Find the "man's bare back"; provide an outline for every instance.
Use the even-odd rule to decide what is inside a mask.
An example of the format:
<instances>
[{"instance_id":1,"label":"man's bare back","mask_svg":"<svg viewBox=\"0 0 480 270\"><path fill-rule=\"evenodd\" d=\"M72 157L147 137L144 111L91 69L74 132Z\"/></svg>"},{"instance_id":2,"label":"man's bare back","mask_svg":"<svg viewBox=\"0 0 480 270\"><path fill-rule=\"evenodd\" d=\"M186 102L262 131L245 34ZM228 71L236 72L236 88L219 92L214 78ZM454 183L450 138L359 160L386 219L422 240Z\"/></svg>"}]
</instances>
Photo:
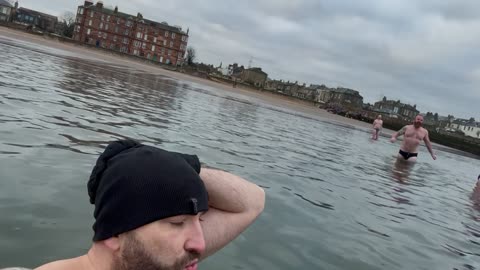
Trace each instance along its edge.
<instances>
[{"instance_id":1,"label":"man's bare back","mask_svg":"<svg viewBox=\"0 0 480 270\"><path fill-rule=\"evenodd\" d=\"M418 148L421 142L424 141L427 148L431 155L434 160L436 160L436 156L433 152L430 141L429 137L428 130L422 127L423 121L423 117L419 115L415 119L414 124L405 126L399 131L393 134L391 140L392 143L395 142L398 136L404 136L404 139L400 148L399 154L399 158L410 161L416 161L418 154Z\"/></svg>"}]
</instances>

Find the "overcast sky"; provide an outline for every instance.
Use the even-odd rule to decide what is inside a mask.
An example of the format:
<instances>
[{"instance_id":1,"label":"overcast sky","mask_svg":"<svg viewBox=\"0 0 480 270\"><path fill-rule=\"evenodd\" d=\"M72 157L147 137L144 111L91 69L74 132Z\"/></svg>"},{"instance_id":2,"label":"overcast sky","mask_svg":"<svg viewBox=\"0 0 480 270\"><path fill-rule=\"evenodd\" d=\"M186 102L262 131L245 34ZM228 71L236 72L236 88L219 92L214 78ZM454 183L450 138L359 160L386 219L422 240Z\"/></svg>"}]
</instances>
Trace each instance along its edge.
<instances>
[{"instance_id":1,"label":"overcast sky","mask_svg":"<svg viewBox=\"0 0 480 270\"><path fill-rule=\"evenodd\" d=\"M145 18L190 28L189 44L197 50L198 60L216 65L236 62L247 66L252 58L252 66L258 66L268 73L270 78L326 85L330 87L342 86L358 90L367 102L373 103L384 97L416 105L421 112L437 112L441 115L453 114L457 117L468 118L472 116L480 120L480 24L480 0L474 0L307 0L198 0L194 1L180 0L105 0L105 6L118 6L120 11L133 14L141 12ZM76 11L76 6L84 2L75 0L20 0L20 6L58 15L66 11Z\"/></svg>"}]
</instances>

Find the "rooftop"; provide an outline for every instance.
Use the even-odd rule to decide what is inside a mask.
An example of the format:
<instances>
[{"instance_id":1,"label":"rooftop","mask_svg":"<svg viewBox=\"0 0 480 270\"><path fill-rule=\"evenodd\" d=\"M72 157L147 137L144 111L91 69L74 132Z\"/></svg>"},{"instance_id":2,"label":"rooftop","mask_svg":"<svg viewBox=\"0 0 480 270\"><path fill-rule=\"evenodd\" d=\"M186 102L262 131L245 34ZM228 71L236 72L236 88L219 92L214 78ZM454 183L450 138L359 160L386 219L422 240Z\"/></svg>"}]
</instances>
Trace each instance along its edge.
<instances>
[{"instance_id":1,"label":"rooftop","mask_svg":"<svg viewBox=\"0 0 480 270\"><path fill-rule=\"evenodd\" d=\"M159 23L157 22L140 17L125 13L117 11L104 7L99 7L95 5L88 6L86 7L82 5L81 7L83 7L86 9L95 11L110 15L112 15L124 18L124 19L133 20L140 22L146 25L150 25L156 27L173 32L179 33L182 34L187 35L180 27L168 25L168 23L164 22Z\"/></svg>"},{"instance_id":2,"label":"rooftop","mask_svg":"<svg viewBox=\"0 0 480 270\"><path fill-rule=\"evenodd\" d=\"M55 16L44 13L38 11L32 10L26 8L20 7L18 10L18 12L22 13L26 13L32 15L38 15L36 16L46 17L52 19L57 20L57 17Z\"/></svg>"},{"instance_id":3,"label":"rooftop","mask_svg":"<svg viewBox=\"0 0 480 270\"><path fill-rule=\"evenodd\" d=\"M0 6L14 7L13 6L10 2L9 2L5 0L0 0Z\"/></svg>"}]
</instances>

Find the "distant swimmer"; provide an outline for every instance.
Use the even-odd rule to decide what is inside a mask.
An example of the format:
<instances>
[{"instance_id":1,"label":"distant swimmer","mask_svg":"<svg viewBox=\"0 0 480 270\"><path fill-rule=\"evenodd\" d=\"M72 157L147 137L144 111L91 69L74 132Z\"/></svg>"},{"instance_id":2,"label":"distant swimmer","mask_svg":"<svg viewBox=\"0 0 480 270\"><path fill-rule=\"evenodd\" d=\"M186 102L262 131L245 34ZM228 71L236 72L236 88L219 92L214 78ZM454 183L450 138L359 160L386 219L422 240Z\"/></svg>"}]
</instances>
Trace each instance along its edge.
<instances>
[{"instance_id":1,"label":"distant swimmer","mask_svg":"<svg viewBox=\"0 0 480 270\"><path fill-rule=\"evenodd\" d=\"M398 136L404 135L404 139L399 151L398 158L407 161L415 162L417 160L418 152L418 147L423 139L425 144L433 159L436 160L436 156L433 152L431 144L428 133L426 129L422 127L423 122L423 118L421 115L417 115L412 125L405 126L397 132L393 134L390 141L393 143L395 142Z\"/></svg>"},{"instance_id":2,"label":"distant swimmer","mask_svg":"<svg viewBox=\"0 0 480 270\"><path fill-rule=\"evenodd\" d=\"M374 140L378 140L378 136L383 126L383 122L381 114L376 117L378 118L374 120L373 125L372 139Z\"/></svg>"},{"instance_id":3,"label":"distant swimmer","mask_svg":"<svg viewBox=\"0 0 480 270\"><path fill-rule=\"evenodd\" d=\"M480 211L480 174L477 179L477 181L472 193L471 198L472 199L474 208Z\"/></svg>"}]
</instances>

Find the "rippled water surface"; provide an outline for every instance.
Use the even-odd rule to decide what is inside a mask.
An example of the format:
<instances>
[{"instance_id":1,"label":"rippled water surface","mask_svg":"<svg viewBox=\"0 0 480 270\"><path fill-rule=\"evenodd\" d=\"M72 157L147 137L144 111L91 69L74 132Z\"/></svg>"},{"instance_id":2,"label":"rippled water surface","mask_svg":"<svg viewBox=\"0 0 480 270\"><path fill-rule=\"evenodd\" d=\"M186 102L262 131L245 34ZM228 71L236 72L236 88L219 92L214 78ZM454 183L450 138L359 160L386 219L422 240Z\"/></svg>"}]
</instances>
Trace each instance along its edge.
<instances>
[{"instance_id":1,"label":"rippled water surface","mask_svg":"<svg viewBox=\"0 0 480 270\"><path fill-rule=\"evenodd\" d=\"M478 160L438 150L439 159L433 162L423 147L416 167L409 170L395 163L395 154L399 146L388 143L386 137L375 143L370 141L367 130L334 123L315 115L307 115L235 93L103 62L83 59L71 53L43 48L35 48L30 44L0 37L0 267L18 265L33 267L48 261L81 255L89 248L91 236L92 208L88 203L86 182L97 156L108 142L117 138L132 137L148 143L172 150L198 154L203 162L238 174L264 187L267 192L267 207L260 219L233 243L203 263L204 269L480 269L480 209L472 198L472 189L480 168Z\"/></svg>"}]
</instances>

